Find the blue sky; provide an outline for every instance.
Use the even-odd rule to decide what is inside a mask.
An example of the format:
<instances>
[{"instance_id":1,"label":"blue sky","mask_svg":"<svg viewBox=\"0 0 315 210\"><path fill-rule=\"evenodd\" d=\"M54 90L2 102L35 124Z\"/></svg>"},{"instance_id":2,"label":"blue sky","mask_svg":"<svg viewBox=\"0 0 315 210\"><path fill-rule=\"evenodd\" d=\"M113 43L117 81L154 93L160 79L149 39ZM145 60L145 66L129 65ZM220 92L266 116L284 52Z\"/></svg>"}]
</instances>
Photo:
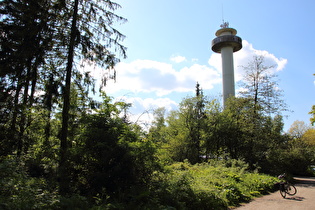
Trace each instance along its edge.
<instances>
[{"instance_id":1,"label":"blue sky","mask_svg":"<svg viewBox=\"0 0 315 210\"><path fill-rule=\"evenodd\" d=\"M315 1L311 0L266 0L262 1L244 0L134 0L116 0L122 7L116 13L128 19L128 23L116 27L127 36L123 44L128 48L127 52L128 58L123 60L116 66L117 74L116 82L109 82L105 89L108 94L118 100L122 100L133 103L131 119L138 122L145 124L152 120L152 110L160 106L166 107L167 110L175 109L180 101L185 97L194 95L196 82L200 83L205 95L218 98L222 93L221 56L211 51L211 42L223 19L229 22L231 27L236 29L238 34L243 40L243 49L234 54L235 81L239 81L243 78L241 65L245 66L254 55L264 55L268 66L273 64L277 65L273 70L279 77L279 88L284 91L284 99L292 112L282 113L290 116L284 119L286 132L295 120L301 120L309 124L310 115L308 113L315 104L315 85L314 81L315 41L314 37L315 31Z\"/></svg>"}]
</instances>

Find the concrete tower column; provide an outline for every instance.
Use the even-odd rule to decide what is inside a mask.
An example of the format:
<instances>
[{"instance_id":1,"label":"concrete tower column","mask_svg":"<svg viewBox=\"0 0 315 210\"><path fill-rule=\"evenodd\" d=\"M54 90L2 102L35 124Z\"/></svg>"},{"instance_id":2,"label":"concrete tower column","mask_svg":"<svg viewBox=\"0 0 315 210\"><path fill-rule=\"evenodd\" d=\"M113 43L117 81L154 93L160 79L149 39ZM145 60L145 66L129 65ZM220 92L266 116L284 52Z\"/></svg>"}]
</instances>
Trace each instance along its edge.
<instances>
[{"instance_id":1,"label":"concrete tower column","mask_svg":"<svg viewBox=\"0 0 315 210\"><path fill-rule=\"evenodd\" d=\"M214 34L218 37L212 40L212 49L214 52L221 53L222 63L222 69L223 91L223 101L224 107L227 100L230 96L235 96L235 88L234 75L234 71L233 52L239 51L242 47L242 40L239 36L235 36L237 32L235 29L231 28L228 27L228 23L225 23L221 25L221 29L220 29Z\"/></svg>"},{"instance_id":2,"label":"concrete tower column","mask_svg":"<svg viewBox=\"0 0 315 210\"><path fill-rule=\"evenodd\" d=\"M223 102L225 102L229 96L235 96L235 88L234 83L235 85L234 78L234 72L233 53L233 48L231 47L223 47L221 50L222 65L222 69L223 87ZM232 72L231 70L232 68Z\"/></svg>"}]
</instances>

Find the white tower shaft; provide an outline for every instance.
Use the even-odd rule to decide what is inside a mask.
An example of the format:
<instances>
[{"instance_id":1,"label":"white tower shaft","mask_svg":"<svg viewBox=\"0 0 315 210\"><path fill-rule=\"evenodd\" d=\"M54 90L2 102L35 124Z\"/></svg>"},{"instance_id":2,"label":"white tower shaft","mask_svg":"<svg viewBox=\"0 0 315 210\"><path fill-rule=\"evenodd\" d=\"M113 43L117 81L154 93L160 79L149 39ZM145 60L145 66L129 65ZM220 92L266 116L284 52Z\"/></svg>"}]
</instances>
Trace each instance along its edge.
<instances>
[{"instance_id":1,"label":"white tower shaft","mask_svg":"<svg viewBox=\"0 0 315 210\"><path fill-rule=\"evenodd\" d=\"M222 67L223 85L223 102L225 105L225 103L230 96L235 96L234 68L233 57L233 48L230 46L225 47L221 48Z\"/></svg>"}]
</instances>

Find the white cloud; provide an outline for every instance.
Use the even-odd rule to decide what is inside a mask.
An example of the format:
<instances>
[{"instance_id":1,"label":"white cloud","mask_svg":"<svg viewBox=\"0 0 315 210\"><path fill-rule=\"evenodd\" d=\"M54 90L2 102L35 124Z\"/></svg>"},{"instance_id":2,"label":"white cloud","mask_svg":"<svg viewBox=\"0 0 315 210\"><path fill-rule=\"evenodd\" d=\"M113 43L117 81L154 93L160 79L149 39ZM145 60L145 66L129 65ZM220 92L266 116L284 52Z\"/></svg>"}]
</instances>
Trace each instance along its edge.
<instances>
[{"instance_id":1,"label":"white cloud","mask_svg":"<svg viewBox=\"0 0 315 210\"><path fill-rule=\"evenodd\" d=\"M167 111L169 111L175 108L178 104L174 101L169 98L155 98L157 99L149 98L131 97L121 96L123 97L118 97L114 100L117 101L124 101L124 102L133 104L133 109L148 110L146 111L154 110L160 107L164 107Z\"/></svg>"},{"instance_id":2,"label":"white cloud","mask_svg":"<svg viewBox=\"0 0 315 210\"><path fill-rule=\"evenodd\" d=\"M243 40L242 45L243 43L243 48L239 51L235 53L234 54L234 62L235 82L240 81L243 77L244 72L242 66L247 66L250 61L252 60L255 55L259 56L260 55L264 56L264 65L268 66L272 66L275 65L275 68L271 69L274 72L280 71L284 69L286 64L287 64L287 59L282 58L278 58L274 55L264 50L257 50L249 43L245 40ZM212 66L221 74L222 70L221 57L221 55L217 53L213 54L212 54L208 62L211 66Z\"/></svg>"},{"instance_id":3,"label":"white cloud","mask_svg":"<svg viewBox=\"0 0 315 210\"><path fill-rule=\"evenodd\" d=\"M170 60L176 63L180 63L186 61L186 58L183 56L171 56Z\"/></svg>"},{"instance_id":4,"label":"white cloud","mask_svg":"<svg viewBox=\"0 0 315 210\"><path fill-rule=\"evenodd\" d=\"M137 93L141 92L146 93L154 93L158 96L161 96L169 94L173 92L193 92L197 81L201 84L203 89L212 89L214 84L220 83L220 74L208 66L196 64L177 70L170 64L149 60L137 60L130 63L120 63L116 66L117 76L117 83L109 82L105 89L107 93L115 93L121 90L127 90L131 92Z\"/></svg>"},{"instance_id":5,"label":"white cloud","mask_svg":"<svg viewBox=\"0 0 315 210\"><path fill-rule=\"evenodd\" d=\"M200 60L197 58L192 58L191 61L194 62L198 62Z\"/></svg>"}]
</instances>

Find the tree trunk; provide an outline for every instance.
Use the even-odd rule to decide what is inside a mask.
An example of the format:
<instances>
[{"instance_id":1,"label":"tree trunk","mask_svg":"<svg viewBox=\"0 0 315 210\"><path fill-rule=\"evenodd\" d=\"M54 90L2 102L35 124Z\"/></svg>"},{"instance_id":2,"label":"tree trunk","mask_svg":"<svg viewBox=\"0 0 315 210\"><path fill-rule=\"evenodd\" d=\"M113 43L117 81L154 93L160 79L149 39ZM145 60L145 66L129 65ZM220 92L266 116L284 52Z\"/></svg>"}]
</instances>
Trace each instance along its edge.
<instances>
[{"instance_id":1,"label":"tree trunk","mask_svg":"<svg viewBox=\"0 0 315 210\"><path fill-rule=\"evenodd\" d=\"M74 49L76 34L77 27L76 26L79 0L75 0L74 4L70 38L69 48L67 58L66 77L64 95L63 99L62 122L62 126L60 136L60 151L59 174L60 181L59 185L60 189L60 193L63 197L69 193L69 175L67 169L67 162L68 144L67 140L68 134L69 109L70 105L70 96L71 78L73 62L74 53Z\"/></svg>"},{"instance_id":2,"label":"tree trunk","mask_svg":"<svg viewBox=\"0 0 315 210\"><path fill-rule=\"evenodd\" d=\"M51 129L51 122L50 124L52 108L52 103L54 88L54 78L52 72L49 77L49 79L48 83L46 87L46 93L45 100L44 105L45 103L45 108L47 109L46 118L45 133L44 147L45 153L46 153L49 147L49 140Z\"/></svg>"},{"instance_id":3,"label":"tree trunk","mask_svg":"<svg viewBox=\"0 0 315 210\"><path fill-rule=\"evenodd\" d=\"M25 122L27 113L26 113L28 109L27 108L28 93L29 87L30 71L29 64L27 68L27 73L26 78L24 82L23 100L22 102L20 118L19 127L18 143L17 148L17 156L19 157L22 155L23 149L25 142L24 134L25 128ZM29 60L28 63L30 62Z\"/></svg>"}]
</instances>

